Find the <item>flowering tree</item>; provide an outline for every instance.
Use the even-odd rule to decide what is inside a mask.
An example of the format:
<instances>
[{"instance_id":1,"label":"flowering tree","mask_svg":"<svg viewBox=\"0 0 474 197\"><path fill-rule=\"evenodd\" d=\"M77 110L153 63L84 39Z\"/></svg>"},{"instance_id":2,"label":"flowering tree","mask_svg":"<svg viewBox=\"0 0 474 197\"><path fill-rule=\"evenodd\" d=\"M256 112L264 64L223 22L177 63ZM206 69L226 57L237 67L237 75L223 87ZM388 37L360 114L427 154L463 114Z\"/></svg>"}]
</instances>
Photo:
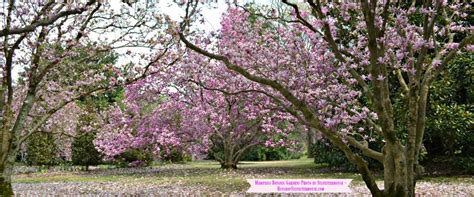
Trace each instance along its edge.
<instances>
[{"instance_id":1,"label":"flowering tree","mask_svg":"<svg viewBox=\"0 0 474 197\"><path fill-rule=\"evenodd\" d=\"M216 148L221 151L209 150L220 163L222 168L236 168L241 156L250 148L255 145L278 146L285 147L290 143L288 136L294 129L292 124L293 118L283 110L272 103L271 98L266 96L263 92L254 87L256 84L249 82L240 76L226 70L220 63L210 62L193 52L185 59L186 65L184 66L187 76L186 81L191 82L191 85L198 85L197 90L198 94L196 98L197 102L205 112L205 121L210 127L210 134L209 138L212 147Z\"/></svg>"},{"instance_id":2,"label":"flowering tree","mask_svg":"<svg viewBox=\"0 0 474 197\"><path fill-rule=\"evenodd\" d=\"M136 46L155 46L162 42L155 40L144 40L141 36L139 41L136 34L145 35L151 29L158 29L156 24L146 23L151 17L155 19L155 15L146 15L135 12L125 6L122 7L122 12L117 14L109 5L93 0L85 2L59 3L54 1L40 2L17 2L11 0L1 4L4 11L0 15L2 22L0 26L0 63L2 71L2 83L0 89L0 108L1 112L0 125L0 195L9 196L13 194L11 187L11 175L15 157L22 143L32 134L36 132L48 131L48 125L62 124L61 120L67 125L75 125L72 118L61 116L61 114L67 114L68 106L73 105L75 100L88 95L114 87L120 82L134 81L130 78L126 81L119 77L109 78L111 72L121 77L120 71L110 64L98 67L90 67L86 62L93 62L101 54L117 48ZM113 39L106 38L111 33L119 37ZM87 51L87 55L80 55L80 50ZM151 62L156 61L145 57L143 59ZM144 75L149 71L145 71L136 76ZM53 119L60 116L62 119Z\"/></svg>"},{"instance_id":3,"label":"flowering tree","mask_svg":"<svg viewBox=\"0 0 474 197\"><path fill-rule=\"evenodd\" d=\"M144 100L127 100L124 109L117 106L108 112L106 122L102 131L98 133L95 142L96 148L103 153L110 159L111 159L129 150L138 149L151 152L159 156L162 151L168 151L172 148L191 148L189 149L200 148L192 146L191 142L194 142L202 138L206 125L194 120L200 120L199 111L188 110L186 105L175 98L164 98L155 93L154 97L162 99L151 104L136 105Z\"/></svg>"},{"instance_id":4,"label":"flowering tree","mask_svg":"<svg viewBox=\"0 0 474 197\"><path fill-rule=\"evenodd\" d=\"M237 164L244 152L254 145L260 144L270 146L285 146L287 135L292 129L291 124L279 127L277 125L293 119L270 102L270 98L262 94L240 76L222 69L220 65L209 61L196 53L192 52L184 55L178 63L171 67L162 66L162 72L127 86L123 109L117 107L109 113L109 123L99 135L96 141L96 147L111 158L131 149L149 149L159 156L161 151L167 152L172 148L184 148L193 153L209 150L221 164L222 168L237 168ZM279 133L281 138L275 139L267 137ZM209 146L220 149L221 151L212 151Z\"/></svg>"},{"instance_id":5,"label":"flowering tree","mask_svg":"<svg viewBox=\"0 0 474 197\"><path fill-rule=\"evenodd\" d=\"M209 139L211 143L211 147L210 152L214 157L220 163L222 168L231 168L235 169L243 154L251 147L257 145L263 145L271 147L285 147L289 142L287 138L290 132L293 131L293 125L288 123L288 119L292 119L288 115L279 111L270 108L266 97L253 93L240 93L240 94L216 92L216 91L203 90L201 102L206 102L207 114L208 120L206 121L211 127Z\"/></svg>"},{"instance_id":6,"label":"flowering tree","mask_svg":"<svg viewBox=\"0 0 474 197\"><path fill-rule=\"evenodd\" d=\"M326 3L310 0L303 4L297 4L282 0L292 10L290 15L272 10L253 13L245 9L230 8L223 18L217 47L205 47L199 39L186 36L190 32L186 27L193 21L196 5L193 1L188 1L185 20L180 26L179 38L187 47L203 55L223 63L227 69L235 72L271 91L267 91L275 102L282 106L302 123L320 132L338 148L343 151L348 160L356 165L373 196L414 196L416 177L421 171L418 160L426 119L425 115L428 92L431 81L458 52L465 49L472 50L473 35L471 26L463 21L469 16L463 12L471 6L460 4L447 5L446 1L427 1L410 3L385 1L362 1L358 3ZM401 93L405 101L408 120L404 123L406 127L397 133L393 116L392 97ZM379 189L366 161L362 157L351 150L350 146L357 148L361 153L382 163L384 167L384 190ZM383 139L384 145L381 150L375 150L368 147L366 141L375 138ZM395 80L398 84L388 83Z\"/></svg>"}]
</instances>

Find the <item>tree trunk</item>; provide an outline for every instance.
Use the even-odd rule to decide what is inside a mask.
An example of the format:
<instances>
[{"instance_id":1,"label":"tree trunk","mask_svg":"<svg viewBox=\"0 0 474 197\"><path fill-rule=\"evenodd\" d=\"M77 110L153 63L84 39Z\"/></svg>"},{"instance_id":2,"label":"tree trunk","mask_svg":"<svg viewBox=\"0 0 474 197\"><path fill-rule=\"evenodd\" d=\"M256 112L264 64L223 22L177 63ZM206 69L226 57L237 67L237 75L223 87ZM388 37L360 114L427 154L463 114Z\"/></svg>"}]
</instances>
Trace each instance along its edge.
<instances>
[{"instance_id":1,"label":"tree trunk","mask_svg":"<svg viewBox=\"0 0 474 197\"><path fill-rule=\"evenodd\" d=\"M13 191L11 182L11 178L12 166L5 163L6 164L0 164L0 196L13 196Z\"/></svg>"},{"instance_id":2,"label":"tree trunk","mask_svg":"<svg viewBox=\"0 0 474 197\"><path fill-rule=\"evenodd\" d=\"M12 136L10 132L8 130L2 129L0 133L1 140L0 142L1 144L0 149L0 196L13 196L13 191L11 183L11 178L13 165L15 160L15 156L11 156L14 155L11 150Z\"/></svg>"},{"instance_id":3,"label":"tree trunk","mask_svg":"<svg viewBox=\"0 0 474 197\"><path fill-rule=\"evenodd\" d=\"M408 181L408 175L405 155L404 153L403 146L400 144L386 143L386 144L383 150L384 156L384 196L398 196L403 197L410 196L408 188L411 188Z\"/></svg>"},{"instance_id":4,"label":"tree trunk","mask_svg":"<svg viewBox=\"0 0 474 197\"><path fill-rule=\"evenodd\" d=\"M220 164L222 169L237 169L237 161L236 163L233 159L234 157L233 151L234 152L231 148L229 143L224 143L224 151L223 149L224 155Z\"/></svg>"},{"instance_id":5,"label":"tree trunk","mask_svg":"<svg viewBox=\"0 0 474 197\"><path fill-rule=\"evenodd\" d=\"M0 196L13 196L13 190L10 182L4 181L6 180L2 177L0 177L0 192L1 190Z\"/></svg>"},{"instance_id":6,"label":"tree trunk","mask_svg":"<svg viewBox=\"0 0 474 197\"><path fill-rule=\"evenodd\" d=\"M228 162L230 163L224 162L226 163L221 163L221 168L224 169L237 169L237 164L236 164L232 162Z\"/></svg>"},{"instance_id":7,"label":"tree trunk","mask_svg":"<svg viewBox=\"0 0 474 197\"><path fill-rule=\"evenodd\" d=\"M307 150L308 158L314 158L314 154L316 154L312 151L314 151L312 147L315 142L314 141L314 133L312 129L308 129L307 136Z\"/></svg>"},{"instance_id":8,"label":"tree trunk","mask_svg":"<svg viewBox=\"0 0 474 197\"><path fill-rule=\"evenodd\" d=\"M11 183L11 179L13 168L17 153L19 145L18 139L23 128L26 120L27 115L31 109L34 101L35 92L34 88L29 87L27 96L23 102L16 120L12 118L12 109L7 107L7 109L4 113L4 118L2 127L0 135L1 135L0 141L1 145L0 156L0 196L13 196L13 191ZM6 129L11 127L12 126L14 127L11 129Z\"/></svg>"}]
</instances>

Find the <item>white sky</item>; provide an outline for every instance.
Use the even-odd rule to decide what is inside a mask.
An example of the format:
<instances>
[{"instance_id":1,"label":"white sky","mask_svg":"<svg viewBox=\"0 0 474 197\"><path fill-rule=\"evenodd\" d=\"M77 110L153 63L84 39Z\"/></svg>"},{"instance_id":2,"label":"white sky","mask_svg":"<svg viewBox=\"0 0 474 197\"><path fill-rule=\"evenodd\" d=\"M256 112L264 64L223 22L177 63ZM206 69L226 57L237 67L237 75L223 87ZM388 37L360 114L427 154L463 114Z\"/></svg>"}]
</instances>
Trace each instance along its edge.
<instances>
[{"instance_id":1,"label":"white sky","mask_svg":"<svg viewBox=\"0 0 474 197\"><path fill-rule=\"evenodd\" d=\"M209 31L215 31L220 29L221 16L225 12L228 7L227 1L229 1L233 4L234 0L200 0L205 3L199 4L199 8L203 11L201 13L205 22L197 26L193 26L194 28L198 28L202 30ZM188 1L186 0L148 0L151 4L154 2L158 11L169 16L173 20L180 22L185 13L184 7L179 7L176 1ZM120 55L116 65L123 65L131 61L137 64L141 64L135 58L131 59L125 55ZM251 2L258 4L270 4L276 0L237 0L238 4L241 5ZM124 54L128 50L132 50L138 52L147 54L150 53L148 49L142 48L123 48L115 51L120 54ZM115 10L120 10L121 3L122 4L120 0L112 0L110 3ZM147 2L144 0L139 0L139 2Z\"/></svg>"},{"instance_id":2,"label":"white sky","mask_svg":"<svg viewBox=\"0 0 474 197\"><path fill-rule=\"evenodd\" d=\"M205 23L199 26L198 28L206 31L217 31L220 27L221 16L227 8L226 0L218 0L217 3L203 4L199 5L202 10L201 15L202 13ZM179 0L149 0L150 4L154 4L158 12L168 15L172 19L178 22L180 22L185 13L184 7L179 7L175 1L181 1ZM135 58L132 58L126 55L119 55L117 66L123 65L132 62L135 64L140 64L139 60ZM136 52L148 54L150 53L149 49L145 48L123 48L116 50L117 53L122 54L129 50ZM114 0L109 3L112 5L112 8L118 11L123 4L120 0ZM145 2L145 0L141 0L140 2ZM212 1L215 2L216 0Z\"/></svg>"}]
</instances>

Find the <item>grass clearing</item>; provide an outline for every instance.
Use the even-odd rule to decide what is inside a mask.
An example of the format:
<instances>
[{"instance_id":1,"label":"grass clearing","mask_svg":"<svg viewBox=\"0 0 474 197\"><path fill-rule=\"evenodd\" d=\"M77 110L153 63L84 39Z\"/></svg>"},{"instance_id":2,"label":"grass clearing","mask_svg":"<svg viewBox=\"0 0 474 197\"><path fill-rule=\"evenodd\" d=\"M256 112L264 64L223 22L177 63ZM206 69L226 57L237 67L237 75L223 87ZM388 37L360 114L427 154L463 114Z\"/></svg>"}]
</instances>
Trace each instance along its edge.
<instances>
[{"instance_id":1,"label":"grass clearing","mask_svg":"<svg viewBox=\"0 0 474 197\"><path fill-rule=\"evenodd\" d=\"M254 162L248 161L244 161L240 163L237 170L226 170L220 169L219 163L214 161L195 161L182 164L175 164L155 163L152 167L136 169L123 169L106 167L102 166L94 170L87 172L82 171L78 172L60 172L20 174L13 176L13 183L46 183L50 182L71 183L83 182L96 183L110 183L138 185L155 185L170 186L174 185L191 186L202 186L207 188L212 191L229 192L240 191L244 191L250 186L245 179L298 179L302 178L313 179L336 178L353 179L353 185L364 185L360 175L356 173L342 173L326 172L322 169L326 166L314 164L312 159L306 158L295 160ZM438 183L447 182L457 183L474 184L473 177L426 177L421 181ZM382 181L381 176L378 181Z\"/></svg>"}]
</instances>

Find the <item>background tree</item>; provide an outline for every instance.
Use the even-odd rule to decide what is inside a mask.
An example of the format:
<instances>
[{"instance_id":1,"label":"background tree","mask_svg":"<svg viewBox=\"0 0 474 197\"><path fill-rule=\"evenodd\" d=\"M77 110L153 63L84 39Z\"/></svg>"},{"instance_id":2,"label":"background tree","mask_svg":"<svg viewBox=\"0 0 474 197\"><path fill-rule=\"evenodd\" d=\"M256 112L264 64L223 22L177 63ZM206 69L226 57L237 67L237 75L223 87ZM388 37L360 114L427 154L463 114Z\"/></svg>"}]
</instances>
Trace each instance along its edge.
<instances>
[{"instance_id":1,"label":"background tree","mask_svg":"<svg viewBox=\"0 0 474 197\"><path fill-rule=\"evenodd\" d=\"M328 167L338 171L347 171L356 172L357 170L356 166L347 159L342 151L332 145L328 140L324 138L320 138L314 143L310 147L313 151L314 162L318 164L328 165ZM376 171L381 171L383 168L382 164L376 160L372 159L369 157L363 156L371 170ZM368 143L368 147L375 149L379 149L383 144L382 142L378 141L372 141ZM352 148L352 151L361 154L359 150Z\"/></svg>"},{"instance_id":2,"label":"background tree","mask_svg":"<svg viewBox=\"0 0 474 197\"><path fill-rule=\"evenodd\" d=\"M118 83L124 82L119 79L105 81L104 72L117 70L113 65L109 65L102 70L84 69L80 66L76 67L76 48L81 48L89 53L83 61L93 58L99 53L127 46L129 47L138 46L163 48L165 39L157 40L144 40L142 36L139 38L127 35L139 33L144 36L149 32L158 31L159 16L150 14L145 15L146 9L131 9L127 6L123 6L122 13L116 14L108 4L95 1L64 3L50 1L42 3L20 2L11 0L2 4L5 11L0 16L0 50L1 67L2 71L0 91L0 107L1 113L0 128L0 190L2 195L8 196L13 194L11 187L11 175L15 157L22 143L34 133L50 130L41 128L47 124L52 124L56 119L50 119L55 115L62 113L62 109L83 96L114 87ZM144 56L141 60L152 62L156 59ZM16 78L13 73L14 67L21 72ZM115 39L109 39L109 32L119 36ZM132 78L125 78L126 83L134 80ZM147 71L139 74L145 75ZM113 24L108 23L109 19Z\"/></svg>"},{"instance_id":3,"label":"background tree","mask_svg":"<svg viewBox=\"0 0 474 197\"><path fill-rule=\"evenodd\" d=\"M58 164L60 159L58 156L58 148L55 137L52 133L35 133L32 137L28 139L26 149L27 149L26 154L26 158L27 164L32 165L46 166L49 168L50 166Z\"/></svg>"},{"instance_id":4,"label":"background tree","mask_svg":"<svg viewBox=\"0 0 474 197\"><path fill-rule=\"evenodd\" d=\"M186 149L191 153L197 153L207 150L212 152L214 158L220 162L222 168L237 168L237 164L244 153L253 146L260 144L285 146L288 133L292 130L291 117L269 103L267 97L255 92L250 84L243 81L241 77L222 69L219 65L209 62L193 53L183 53L182 58L172 67L163 66L161 73L146 78L134 84L127 86L125 92L124 109L117 108L109 114L110 123L96 141L97 148L110 157L114 157L121 154L129 149L152 149L156 156L169 153L173 150L180 149ZM271 138L271 133L279 135L278 139ZM197 65L201 65L201 70L195 70Z\"/></svg>"},{"instance_id":5,"label":"background tree","mask_svg":"<svg viewBox=\"0 0 474 197\"><path fill-rule=\"evenodd\" d=\"M424 159L424 163L429 164L433 164L437 163L443 169L437 169L437 165L430 165L435 168L429 171L451 170L456 172L463 171L470 173L474 172L474 166L472 165L473 157L472 157L474 150L471 145L474 139L474 116L473 112L474 88L473 84L474 76L473 52L462 54L455 58L437 78L432 85L432 90L429 96L430 98L427 111L427 123L424 142L423 142L427 152Z\"/></svg>"},{"instance_id":6,"label":"background tree","mask_svg":"<svg viewBox=\"0 0 474 197\"><path fill-rule=\"evenodd\" d=\"M220 163L222 168L237 168L238 163L247 150L257 145L261 145L277 147L284 147L289 144L288 135L295 129L290 121L294 120L286 114L282 112L270 102L269 98L255 90L253 86L236 74L223 70L221 65L199 60L201 58L194 56L197 54L190 54L188 58L192 60L187 68L186 72L188 76L187 80L197 85L193 91L197 93L197 97L193 98L195 105L200 106L207 119L201 120L210 125L209 138L211 148L209 150L215 159ZM201 70L200 73L188 68L195 68L198 64ZM201 73L204 69L205 73Z\"/></svg>"},{"instance_id":7,"label":"background tree","mask_svg":"<svg viewBox=\"0 0 474 197\"><path fill-rule=\"evenodd\" d=\"M123 93L122 88L119 87L113 90L108 90L94 95L90 95L80 98L76 102L77 104L83 111L76 124L77 124L72 145L72 163L76 165L83 165L87 171L90 165L99 165L102 161L102 156L95 148L93 141L95 140L96 134L101 128L103 124L102 115L114 102L120 102ZM108 65L116 63L117 59L117 55L114 53L102 53L95 58L88 61L81 62L82 64L76 66L91 69L102 69ZM107 72L102 74L104 74L107 80L113 80L119 77L115 72ZM87 51L79 50L77 60L87 57Z\"/></svg>"},{"instance_id":8,"label":"background tree","mask_svg":"<svg viewBox=\"0 0 474 197\"><path fill-rule=\"evenodd\" d=\"M95 138L97 131L91 130L96 128L94 128L94 121L95 116L90 114L86 114L82 116L77 124L81 124L80 130L76 134L73 140L72 147L72 163L75 165L80 165L85 166L85 170L89 170L89 165L96 165L100 164L102 160L101 155L95 148L93 141ZM89 131L85 131L85 128L90 129Z\"/></svg>"}]
</instances>

